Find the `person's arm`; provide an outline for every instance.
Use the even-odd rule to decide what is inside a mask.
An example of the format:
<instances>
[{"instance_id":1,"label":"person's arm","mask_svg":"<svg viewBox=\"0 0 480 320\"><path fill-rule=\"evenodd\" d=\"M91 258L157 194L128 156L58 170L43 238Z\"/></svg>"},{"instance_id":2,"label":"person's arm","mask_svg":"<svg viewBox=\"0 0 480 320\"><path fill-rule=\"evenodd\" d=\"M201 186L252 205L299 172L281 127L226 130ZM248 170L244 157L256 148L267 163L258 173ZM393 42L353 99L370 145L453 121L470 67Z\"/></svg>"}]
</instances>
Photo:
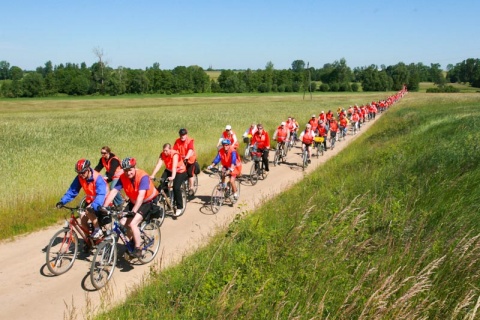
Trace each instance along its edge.
<instances>
[{"instance_id":1,"label":"person's arm","mask_svg":"<svg viewBox=\"0 0 480 320\"><path fill-rule=\"evenodd\" d=\"M214 160L213 160L211 165L209 166L210 168L217 165L220 161L221 160L220 155L218 152L217 155Z\"/></svg>"},{"instance_id":2,"label":"person's arm","mask_svg":"<svg viewBox=\"0 0 480 320\"><path fill-rule=\"evenodd\" d=\"M108 206L113 200L118 193L123 187L121 180L118 180L115 186L108 194L105 198L105 200L103 204L103 206Z\"/></svg>"},{"instance_id":3,"label":"person's arm","mask_svg":"<svg viewBox=\"0 0 480 320\"><path fill-rule=\"evenodd\" d=\"M236 135L237 134L233 134L232 136L234 141L233 142L232 144L234 144L238 142Z\"/></svg>"},{"instance_id":4,"label":"person's arm","mask_svg":"<svg viewBox=\"0 0 480 320\"><path fill-rule=\"evenodd\" d=\"M187 150L188 150L185 156L185 160L187 160L191 157L193 156L194 152L194 140L192 139L189 144L188 143Z\"/></svg>"},{"instance_id":5,"label":"person's arm","mask_svg":"<svg viewBox=\"0 0 480 320\"><path fill-rule=\"evenodd\" d=\"M237 158L237 152L235 151L234 150L231 154L231 166L230 170L233 171L237 163L236 164Z\"/></svg>"},{"instance_id":6,"label":"person's arm","mask_svg":"<svg viewBox=\"0 0 480 320\"><path fill-rule=\"evenodd\" d=\"M161 153L158 159L157 163L151 175L150 174L150 178L155 178L156 173L159 171L163 163L161 156Z\"/></svg>"},{"instance_id":7,"label":"person's arm","mask_svg":"<svg viewBox=\"0 0 480 320\"><path fill-rule=\"evenodd\" d=\"M276 139L278 132L278 128L274 131L273 140L277 140Z\"/></svg>"},{"instance_id":8,"label":"person's arm","mask_svg":"<svg viewBox=\"0 0 480 320\"><path fill-rule=\"evenodd\" d=\"M96 167L93 169L97 172L100 172L104 167L103 165L102 158L100 158L98 163Z\"/></svg>"},{"instance_id":9,"label":"person's arm","mask_svg":"<svg viewBox=\"0 0 480 320\"><path fill-rule=\"evenodd\" d=\"M265 131L265 139L266 137L265 141L266 139L265 143L265 147L266 149L270 149L270 140L268 132Z\"/></svg>"},{"instance_id":10,"label":"person's arm","mask_svg":"<svg viewBox=\"0 0 480 320\"><path fill-rule=\"evenodd\" d=\"M107 185L107 184L104 179L100 176L96 180L95 185L96 195L94 200L91 204L91 207L96 211L104 204L107 194L106 190L108 190Z\"/></svg>"},{"instance_id":11,"label":"person's arm","mask_svg":"<svg viewBox=\"0 0 480 320\"><path fill-rule=\"evenodd\" d=\"M65 205L67 203L73 200L78 195L81 188L81 187L78 176L73 180L69 188L61 199L60 202Z\"/></svg>"}]
</instances>

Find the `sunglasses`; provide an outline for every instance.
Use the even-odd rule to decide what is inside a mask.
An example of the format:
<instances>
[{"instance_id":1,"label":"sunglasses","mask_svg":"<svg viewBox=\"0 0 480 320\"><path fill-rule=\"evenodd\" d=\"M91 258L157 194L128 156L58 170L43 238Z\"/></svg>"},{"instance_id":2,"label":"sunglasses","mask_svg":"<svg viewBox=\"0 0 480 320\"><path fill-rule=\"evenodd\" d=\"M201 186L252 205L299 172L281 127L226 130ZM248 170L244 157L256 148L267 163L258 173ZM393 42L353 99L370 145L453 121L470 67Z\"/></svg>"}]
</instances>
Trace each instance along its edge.
<instances>
[{"instance_id":1,"label":"sunglasses","mask_svg":"<svg viewBox=\"0 0 480 320\"><path fill-rule=\"evenodd\" d=\"M103 155L109 154L106 152L101 152L102 156Z\"/></svg>"}]
</instances>

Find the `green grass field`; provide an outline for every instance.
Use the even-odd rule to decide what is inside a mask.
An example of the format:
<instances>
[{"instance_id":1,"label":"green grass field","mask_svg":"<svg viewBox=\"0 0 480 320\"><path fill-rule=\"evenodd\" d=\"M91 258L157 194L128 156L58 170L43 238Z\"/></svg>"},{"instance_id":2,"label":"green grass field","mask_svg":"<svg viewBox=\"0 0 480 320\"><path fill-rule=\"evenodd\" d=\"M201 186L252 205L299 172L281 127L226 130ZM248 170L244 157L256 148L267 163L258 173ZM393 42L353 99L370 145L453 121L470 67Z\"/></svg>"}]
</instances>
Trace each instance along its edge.
<instances>
[{"instance_id":1,"label":"green grass field","mask_svg":"<svg viewBox=\"0 0 480 320\"><path fill-rule=\"evenodd\" d=\"M281 121L292 115L302 123L307 121L311 114L356 103L360 104L387 97L387 93L365 93L351 94L330 93L314 95L312 101L307 94L305 101L302 94L262 95L258 94L244 95L218 95L169 97L161 96L140 96L116 98L107 97L20 99L0 100L0 142L2 146L2 156L0 160L0 173L5 182L0 185L0 194L8 195L0 198L0 240L56 223L63 213L53 209L54 205L64 193L75 176L74 165L78 159L86 157L96 164L100 156L100 148L107 144L121 158L128 156L136 157L140 168L151 171L156 163L162 145L167 142L173 143L180 128L186 127L195 141L200 164L207 164L214 158L217 141L226 124L231 124L239 137L252 122L262 122L271 133Z\"/></svg>"},{"instance_id":2,"label":"green grass field","mask_svg":"<svg viewBox=\"0 0 480 320\"><path fill-rule=\"evenodd\" d=\"M438 94L410 93L345 150L286 192L267 202L260 209L234 221L206 247L183 259L179 265L160 272L153 270L147 286L134 291L124 304L97 318L102 319L130 319L134 318L163 319L477 319L480 305L480 184L480 101L477 94ZM303 111L316 109L321 102L317 101L311 106L296 104ZM352 100L361 98L351 95Z\"/></svg>"}]
</instances>

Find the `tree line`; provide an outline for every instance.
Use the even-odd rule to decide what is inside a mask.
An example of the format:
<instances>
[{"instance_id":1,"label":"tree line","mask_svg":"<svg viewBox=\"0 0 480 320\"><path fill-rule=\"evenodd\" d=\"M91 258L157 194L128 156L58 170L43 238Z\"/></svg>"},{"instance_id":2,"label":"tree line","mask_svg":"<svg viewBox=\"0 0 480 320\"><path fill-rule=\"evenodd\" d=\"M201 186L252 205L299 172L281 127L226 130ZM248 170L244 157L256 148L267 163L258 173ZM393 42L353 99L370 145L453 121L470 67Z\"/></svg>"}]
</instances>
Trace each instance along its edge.
<instances>
[{"instance_id":1,"label":"tree line","mask_svg":"<svg viewBox=\"0 0 480 320\"><path fill-rule=\"evenodd\" d=\"M221 70L218 79L211 79L206 71L198 66L179 66L171 70L161 69L158 62L144 69L134 69L121 67L111 68L101 58L99 53L100 60L91 65L70 63L55 65L50 61L32 71L24 70L17 66L12 66L6 61L0 61L0 96L9 98L54 96L61 94L73 96L95 95L156 94L217 93L286 92L325 91L336 92L358 91L360 87L364 91L385 91L400 90L405 83L411 92L419 89L419 82L433 82L442 87L447 81L454 82L467 82L474 86L480 87L480 59L468 59L455 65L449 65L446 78L439 64L425 65L421 63L406 64L402 62L392 66L373 65L351 69L344 59L325 64L320 68L311 67L302 60L294 60L289 69L276 70L272 62L268 62L264 69L250 70Z\"/></svg>"}]
</instances>

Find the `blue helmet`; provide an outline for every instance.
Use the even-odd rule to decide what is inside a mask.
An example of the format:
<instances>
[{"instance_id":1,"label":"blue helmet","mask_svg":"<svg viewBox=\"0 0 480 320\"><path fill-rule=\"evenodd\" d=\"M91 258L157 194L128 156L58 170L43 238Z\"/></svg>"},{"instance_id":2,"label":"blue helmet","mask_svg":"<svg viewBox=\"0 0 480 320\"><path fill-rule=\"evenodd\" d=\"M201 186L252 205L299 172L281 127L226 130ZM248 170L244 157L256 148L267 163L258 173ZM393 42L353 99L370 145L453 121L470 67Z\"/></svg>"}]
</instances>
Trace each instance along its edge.
<instances>
[{"instance_id":1,"label":"blue helmet","mask_svg":"<svg viewBox=\"0 0 480 320\"><path fill-rule=\"evenodd\" d=\"M231 145L231 141L228 139L223 139L222 141L222 145Z\"/></svg>"}]
</instances>

